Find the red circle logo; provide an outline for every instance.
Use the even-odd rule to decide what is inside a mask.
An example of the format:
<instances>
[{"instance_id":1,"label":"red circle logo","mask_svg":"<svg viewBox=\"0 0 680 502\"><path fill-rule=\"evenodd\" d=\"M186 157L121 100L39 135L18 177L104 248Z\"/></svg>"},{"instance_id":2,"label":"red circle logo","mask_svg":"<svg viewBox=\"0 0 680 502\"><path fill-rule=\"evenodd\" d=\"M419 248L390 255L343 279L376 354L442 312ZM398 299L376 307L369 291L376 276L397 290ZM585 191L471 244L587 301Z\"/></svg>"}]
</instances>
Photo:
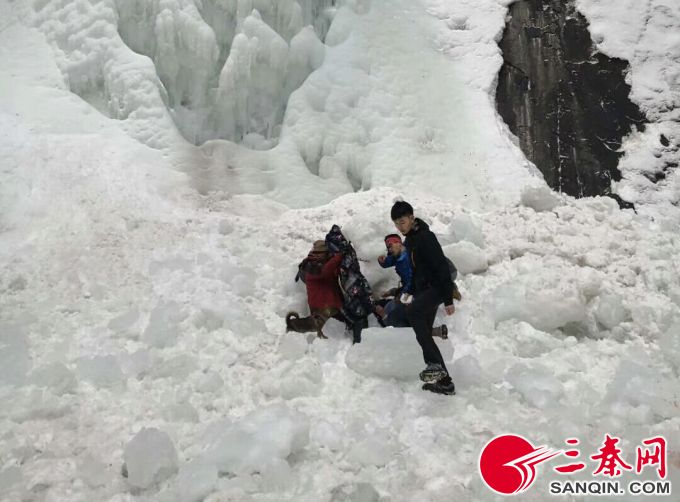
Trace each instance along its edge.
<instances>
[{"instance_id":1,"label":"red circle logo","mask_svg":"<svg viewBox=\"0 0 680 502\"><path fill-rule=\"evenodd\" d=\"M529 488L534 481L536 476L535 465L559 454L542 446L537 448L524 438L516 435L501 435L488 442L483 449L479 461L479 468L482 478L489 488L498 493L504 495L516 494L524 491Z\"/></svg>"}]
</instances>

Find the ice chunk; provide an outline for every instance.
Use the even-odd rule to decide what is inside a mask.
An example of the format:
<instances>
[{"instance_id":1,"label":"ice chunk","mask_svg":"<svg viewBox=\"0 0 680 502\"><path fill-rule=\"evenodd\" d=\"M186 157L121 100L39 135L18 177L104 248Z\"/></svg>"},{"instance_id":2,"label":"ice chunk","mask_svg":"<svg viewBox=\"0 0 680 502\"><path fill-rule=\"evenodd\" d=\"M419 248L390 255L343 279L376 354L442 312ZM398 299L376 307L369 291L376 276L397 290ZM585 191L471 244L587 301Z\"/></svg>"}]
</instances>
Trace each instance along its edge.
<instances>
[{"instance_id":1,"label":"ice chunk","mask_svg":"<svg viewBox=\"0 0 680 502\"><path fill-rule=\"evenodd\" d=\"M170 477L178 471L178 459L174 444L166 433L154 428L144 428L135 435L126 446L124 452L124 459L128 475L128 483L135 487L144 489Z\"/></svg>"},{"instance_id":2,"label":"ice chunk","mask_svg":"<svg viewBox=\"0 0 680 502\"><path fill-rule=\"evenodd\" d=\"M386 433L379 433L355 443L349 451L348 456L352 463L367 466L383 466L390 462L394 456L397 450L393 442Z\"/></svg>"},{"instance_id":3,"label":"ice chunk","mask_svg":"<svg viewBox=\"0 0 680 502\"><path fill-rule=\"evenodd\" d=\"M315 443L332 451L339 451L343 446L343 438L344 436L341 428L325 420L316 420L311 424L310 439Z\"/></svg>"},{"instance_id":4,"label":"ice chunk","mask_svg":"<svg viewBox=\"0 0 680 502\"><path fill-rule=\"evenodd\" d=\"M537 364L529 366L520 363L509 368L506 377L507 381L521 394L528 403L535 407L542 409L552 408L563 393L563 385L554 375L553 371L542 365Z\"/></svg>"},{"instance_id":5,"label":"ice chunk","mask_svg":"<svg viewBox=\"0 0 680 502\"><path fill-rule=\"evenodd\" d=\"M156 362L151 370L150 375L155 378L168 378L185 379L194 372L198 370L198 364L195 358L187 354L179 354L179 355L165 359Z\"/></svg>"},{"instance_id":6,"label":"ice chunk","mask_svg":"<svg viewBox=\"0 0 680 502\"><path fill-rule=\"evenodd\" d=\"M531 187L524 188L521 194L521 202L525 207L529 207L538 212L547 211L551 211L561 203L560 199L546 184L541 186Z\"/></svg>"},{"instance_id":7,"label":"ice chunk","mask_svg":"<svg viewBox=\"0 0 680 502\"><path fill-rule=\"evenodd\" d=\"M606 400L612 404L622 403L634 407L646 407L656 415L669 419L677 415L677 406L673 404L679 399L677 386L673 380L661 376L651 360L635 361L625 357L620 363L613 378L607 388Z\"/></svg>"},{"instance_id":8,"label":"ice chunk","mask_svg":"<svg viewBox=\"0 0 680 502\"><path fill-rule=\"evenodd\" d=\"M258 471L260 473L256 475L256 481L260 489L265 492L284 491L291 485L293 473L291 468L287 461L279 458L275 458L261 467Z\"/></svg>"},{"instance_id":9,"label":"ice chunk","mask_svg":"<svg viewBox=\"0 0 680 502\"><path fill-rule=\"evenodd\" d=\"M180 469L176 479L176 490L178 502L200 502L212 492L216 487L218 479L218 472L215 465L194 460L182 466Z\"/></svg>"},{"instance_id":10,"label":"ice chunk","mask_svg":"<svg viewBox=\"0 0 680 502\"><path fill-rule=\"evenodd\" d=\"M126 354L122 357L121 364L123 370L125 374L131 377L140 378L148 373L152 365L152 358L150 352L145 349L140 349L130 354Z\"/></svg>"},{"instance_id":11,"label":"ice chunk","mask_svg":"<svg viewBox=\"0 0 680 502\"><path fill-rule=\"evenodd\" d=\"M172 422L180 422L195 423L199 421L199 415L195 408L191 404L184 402L168 405L163 411L163 415L166 420Z\"/></svg>"},{"instance_id":12,"label":"ice chunk","mask_svg":"<svg viewBox=\"0 0 680 502\"><path fill-rule=\"evenodd\" d=\"M586 319L586 305L578 290L570 279L572 275L570 270L557 269L535 274L523 275L496 288L486 301L491 313L491 317L498 323L505 320L513 319L527 322L539 330L548 332L571 323L578 323Z\"/></svg>"},{"instance_id":13,"label":"ice chunk","mask_svg":"<svg viewBox=\"0 0 680 502\"><path fill-rule=\"evenodd\" d=\"M174 302L160 302L151 312L148 324L143 334L142 340L153 347L162 348L171 346L175 344L179 335L179 328L178 323L184 319L184 315L181 310L178 304Z\"/></svg>"},{"instance_id":14,"label":"ice chunk","mask_svg":"<svg viewBox=\"0 0 680 502\"><path fill-rule=\"evenodd\" d=\"M36 369L31 375L31 380L35 385L50 388L53 393L57 395L62 395L66 393L73 393L77 387L77 381L75 375L63 363L55 362Z\"/></svg>"},{"instance_id":15,"label":"ice chunk","mask_svg":"<svg viewBox=\"0 0 680 502\"><path fill-rule=\"evenodd\" d=\"M14 494L17 496L16 500L21 500L20 494L23 490L23 475L21 469L17 466L10 466L0 471L0 499L7 495L7 500L15 500L8 495Z\"/></svg>"},{"instance_id":16,"label":"ice chunk","mask_svg":"<svg viewBox=\"0 0 680 502\"><path fill-rule=\"evenodd\" d=\"M480 273L486 271L489 267L485 252L472 243L464 241L444 247L444 254L452 260L460 274Z\"/></svg>"},{"instance_id":17,"label":"ice chunk","mask_svg":"<svg viewBox=\"0 0 680 502\"><path fill-rule=\"evenodd\" d=\"M196 391L203 393L214 393L220 390L224 386L224 382L221 376L217 372L213 371L208 371L208 372L201 374L198 378L196 383L194 387Z\"/></svg>"},{"instance_id":18,"label":"ice chunk","mask_svg":"<svg viewBox=\"0 0 680 502\"><path fill-rule=\"evenodd\" d=\"M513 343L511 352L516 353L519 357L528 358L538 357L550 351L561 347L561 343L559 339L548 333L538 330L526 322L506 321L499 324L496 329L497 335L505 341Z\"/></svg>"},{"instance_id":19,"label":"ice chunk","mask_svg":"<svg viewBox=\"0 0 680 502\"><path fill-rule=\"evenodd\" d=\"M273 371L264 380L262 384L262 389L264 393L270 396L279 396L285 399L292 399L296 397L318 395L323 381L323 375L318 361L312 358L303 358L293 362L287 362L281 365Z\"/></svg>"},{"instance_id":20,"label":"ice chunk","mask_svg":"<svg viewBox=\"0 0 680 502\"><path fill-rule=\"evenodd\" d=\"M467 241L473 244L479 248L485 248L485 243L484 236L482 231L478 224L474 222L472 218L467 214L462 213L455 216L449 226L450 231L452 231L455 236L457 241Z\"/></svg>"},{"instance_id":21,"label":"ice chunk","mask_svg":"<svg viewBox=\"0 0 680 502\"><path fill-rule=\"evenodd\" d=\"M261 467L274 459L283 459L305 447L309 440L309 427L307 417L281 404L267 407L256 411L232 424L228 424L220 431L215 431L210 435L214 438L205 456L205 460L216 464L220 473L246 474L258 471Z\"/></svg>"},{"instance_id":22,"label":"ice chunk","mask_svg":"<svg viewBox=\"0 0 680 502\"><path fill-rule=\"evenodd\" d=\"M108 481L110 477L108 470L107 465L103 462L89 454L87 454L77 462L78 475L89 487L94 488L105 485Z\"/></svg>"},{"instance_id":23,"label":"ice chunk","mask_svg":"<svg viewBox=\"0 0 680 502\"><path fill-rule=\"evenodd\" d=\"M222 235L228 235L232 233L234 229L234 225L230 220L224 219L219 222L218 227L218 232Z\"/></svg>"},{"instance_id":24,"label":"ice chunk","mask_svg":"<svg viewBox=\"0 0 680 502\"><path fill-rule=\"evenodd\" d=\"M417 379L419 373L424 367L422 351L415 338L412 328L368 328L363 331L361 344L357 344L351 347L346 356L346 365L357 373L367 376L405 380ZM450 360L453 355L453 347L449 340L436 340L445 361Z\"/></svg>"},{"instance_id":25,"label":"ice chunk","mask_svg":"<svg viewBox=\"0 0 680 502\"><path fill-rule=\"evenodd\" d=\"M677 335L680 333L680 319L676 319L666 331L659 339L659 346L665 358L669 360L671 364L675 367L676 371L680 370L680 336Z\"/></svg>"},{"instance_id":26,"label":"ice chunk","mask_svg":"<svg viewBox=\"0 0 680 502\"><path fill-rule=\"evenodd\" d=\"M106 356L84 357L78 359L77 364L77 370L79 377L87 381L100 388L110 388L125 384L125 377L115 356L111 355Z\"/></svg>"},{"instance_id":27,"label":"ice chunk","mask_svg":"<svg viewBox=\"0 0 680 502\"><path fill-rule=\"evenodd\" d=\"M602 287L603 277L602 273L590 267L580 267L576 272L576 276L578 280L579 287L586 300L589 300L599 295Z\"/></svg>"},{"instance_id":28,"label":"ice chunk","mask_svg":"<svg viewBox=\"0 0 680 502\"><path fill-rule=\"evenodd\" d=\"M107 327L120 336L128 337L132 336L136 336L139 334L133 332L133 328L140 316L139 310L137 307L133 307L120 315L110 320Z\"/></svg>"},{"instance_id":29,"label":"ice chunk","mask_svg":"<svg viewBox=\"0 0 680 502\"><path fill-rule=\"evenodd\" d=\"M471 355L467 355L454 361L450 368L450 373L457 389L462 390L472 386L479 385L484 383L484 374L478 359Z\"/></svg>"},{"instance_id":30,"label":"ice chunk","mask_svg":"<svg viewBox=\"0 0 680 502\"><path fill-rule=\"evenodd\" d=\"M70 411L69 405L64 404L62 400L51 393L39 388L25 388L16 394L12 403L5 402L8 411L10 411L12 420L20 422L43 419L52 419L61 417Z\"/></svg>"},{"instance_id":31,"label":"ice chunk","mask_svg":"<svg viewBox=\"0 0 680 502\"><path fill-rule=\"evenodd\" d=\"M210 309L201 309L194 319L194 325L199 329L204 328L206 331L211 332L223 327L225 319L221 313Z\"/></svg>"},{"instance_id":32,"label":"ice chunk","mask_svg":"<svg viewBox=\"0 0 680 502\"><path fill-rule=\"evenodd\" d=\"M332 490L330 502L380 502L380 495L372 485L368 483L362 482L360 483L347 483L336 487Z\"/></svg>"},{"instance_id":33,"label":"ice chunk","mask_svg":"<svg viewBox=\"0 0 680 502\"><path fill-rule=\"evenodd\" d=\"M31 365L29 357L29 352L28 343L25 336L17 325L10 324L0 324L0 385L21 385L25 383L27 373L30 369Z\"/></svg>"},{"instance_id":34,"label":"ice chunk","mask_svg":"<svg viewBox=\"0 0 680 502\"><path fill-rule=\"evenodd\" d=\"M610 330L626 320L630 315L630 314L623 304L623 299L619 294L608 292L600 295L598 298L597 306L594 313L596 319L601 325Z\"/></svg>"}]
</instances>

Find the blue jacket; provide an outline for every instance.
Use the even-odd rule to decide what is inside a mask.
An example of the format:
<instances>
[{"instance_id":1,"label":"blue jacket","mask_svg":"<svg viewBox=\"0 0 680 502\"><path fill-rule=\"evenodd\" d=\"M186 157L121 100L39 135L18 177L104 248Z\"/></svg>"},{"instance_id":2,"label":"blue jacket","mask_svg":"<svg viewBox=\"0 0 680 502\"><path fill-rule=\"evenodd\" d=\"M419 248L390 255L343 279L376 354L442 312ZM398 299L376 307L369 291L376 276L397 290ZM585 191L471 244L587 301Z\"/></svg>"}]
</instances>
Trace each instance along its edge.
<instances>
[{"instance_id":1,"label":"blue jacket","mask_svg":"<svg viewBox=\"0 0 680 502\"><path fill-rule=\"evenodd\" d=\"M413 294L414 289L413 284L413 271L409 253L405 248L397 258L390 254L387 255L384 261L381 265L382 268L389 268L394 266L398 275L400 276L402 282L400 293L406 293Z\"/></svg>"}]
</instances>

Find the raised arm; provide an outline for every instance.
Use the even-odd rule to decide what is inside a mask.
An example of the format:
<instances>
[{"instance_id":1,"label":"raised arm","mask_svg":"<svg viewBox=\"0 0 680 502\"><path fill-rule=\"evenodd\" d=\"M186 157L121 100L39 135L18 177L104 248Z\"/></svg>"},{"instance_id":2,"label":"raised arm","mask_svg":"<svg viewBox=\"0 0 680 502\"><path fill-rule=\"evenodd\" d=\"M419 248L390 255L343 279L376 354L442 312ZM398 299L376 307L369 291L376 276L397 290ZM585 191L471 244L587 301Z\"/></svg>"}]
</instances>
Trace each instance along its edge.
<instances>
[{"instance_id":1,"label":"raised arm","mask_svg":"<svg viewBox=\"0 0 680 502\"><path fill-rule=\"evenodd\" d=\"M396 263L396 259L390 254L391 255L384 256L382 260L379 257L378 261L381 267L384 268L389 268L395 266Z\"/></svg>"},{"instance_id":2,"label":"raised arm","mask_svg":"<svg viewBox=\"0 0 680 502\"><path fill-rule=\"evenodd\" d=\"M321 277L326 278L330 278L337 274L342 258L342 254L340 252L334 256L327 262L324 265L321 271Z\"/></svg>"}]
</instances>

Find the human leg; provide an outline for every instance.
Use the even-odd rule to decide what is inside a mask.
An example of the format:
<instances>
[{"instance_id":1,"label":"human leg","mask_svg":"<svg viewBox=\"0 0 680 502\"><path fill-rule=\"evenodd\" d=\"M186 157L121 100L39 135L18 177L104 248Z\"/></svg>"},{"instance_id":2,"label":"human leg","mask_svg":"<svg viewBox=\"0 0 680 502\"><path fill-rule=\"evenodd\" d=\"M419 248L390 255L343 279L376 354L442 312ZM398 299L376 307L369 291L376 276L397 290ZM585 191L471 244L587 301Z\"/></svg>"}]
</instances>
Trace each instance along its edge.
<instances>
[{"instance_id":1,"label":"human leg","mask_svg":"<svg viewBox=\"0 0 680 502\"><path fill-rule=\"evenodd\" d=\"M399 327L410 327L406 312L405 306L399 302L394 301L389 313L386 318L385 321L386 326Z\"/></svg>"},{"instance_id":2,"label":"human leg","mask_svg":"<svg viewBox=\"0 0 680 502\"><path fill-rule=\"evenodd\" d=\"M434 289L430 288L415 295L412 303L406 309L406 316L416 335L416 338L422 349L424 361L428 366L433 365L439 365L446 375L448 374L442 355L432 337L432 329L438 306L441 302L437 292Z\"/></svg>"}]
</instances>

